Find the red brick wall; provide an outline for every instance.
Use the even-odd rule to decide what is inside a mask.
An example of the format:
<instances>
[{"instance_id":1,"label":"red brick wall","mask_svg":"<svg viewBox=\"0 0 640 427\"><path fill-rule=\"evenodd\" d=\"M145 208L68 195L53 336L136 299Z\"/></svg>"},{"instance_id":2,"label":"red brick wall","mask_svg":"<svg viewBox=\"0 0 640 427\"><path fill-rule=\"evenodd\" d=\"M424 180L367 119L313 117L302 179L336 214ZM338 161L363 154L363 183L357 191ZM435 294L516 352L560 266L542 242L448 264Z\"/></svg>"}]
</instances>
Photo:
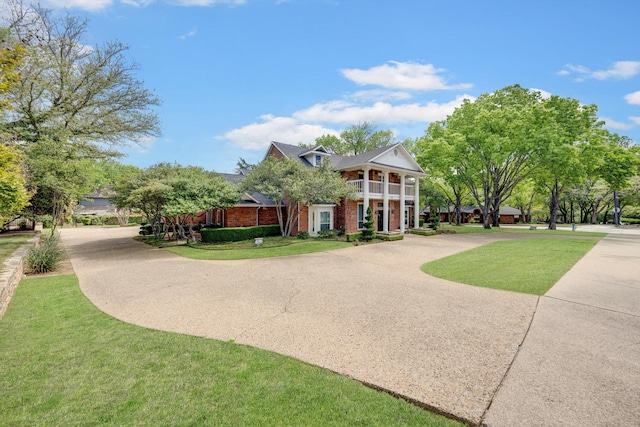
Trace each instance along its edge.
<instances>
[{"instance_id":1,"label":"red brick wall","mask_svg":"<svg viewBox=\"0 0 640 427\"><path fill-rule=\"evenodd\" d=\"M244 227L253 226L257 225L257 218L256 207L231 207L226 210L224 216L224 227Z\"/></svg>"},{"instance_id":2,"label":"red brick wall","mask_svg":"<svg viewBox=\"0 0 640 427\"><path fill-rule=\"evenodd\" d=\"M268 207L264 208L259 208L259 225L269 225L278 224L277 209L276 207Z\"/></svg>"}]
</instances>

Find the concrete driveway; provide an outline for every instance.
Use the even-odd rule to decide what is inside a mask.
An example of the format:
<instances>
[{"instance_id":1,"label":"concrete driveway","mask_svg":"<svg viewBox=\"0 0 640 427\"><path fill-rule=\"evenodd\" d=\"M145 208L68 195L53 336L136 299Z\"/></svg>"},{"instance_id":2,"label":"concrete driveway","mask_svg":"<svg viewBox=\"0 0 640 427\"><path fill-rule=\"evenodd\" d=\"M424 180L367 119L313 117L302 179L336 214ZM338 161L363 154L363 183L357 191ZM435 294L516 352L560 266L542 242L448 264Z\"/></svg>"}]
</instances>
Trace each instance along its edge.
<instances>
[{"instance_id":1,"label":"concrete driveway","mask_svg":"<svg viewBox=\"0 0 640 427\"><path fill-rule=\"evenodd\" d=\"M515 370L521 363L526 371L537 360L515 357L534 319L539 297L468 286L430 277L418 270L422 263L506 237L480 234L424 237L409 235L403 241L341 249L329 252L271 259L232 261L200 261L187 259L132 241L136 228L82 228L63 230L62 235L83 292L101 310L121 320L150 328L238 342L291 356L395 393L427 407L475 424L486 422L492 425L520 425L518 414L526 404L526 383L510 384ZM545 329L554 316L552 303L544 303L545 316L535 315L536 330ZM535 350L562 355L554 346L539 347L545 336L532 340ZM638 390L633 374L620 393ZM640 331L640 325L631 323L632 331ZM514 396L521 398L514 408Z\"/></svg>"},{"instance_id":2,"label":"concrete driveway","mask_svg":"<svg viewBox=\"0 0 640 427\"><path fill-rule=\"evenodd\" d=\"M348 248L329 252L289 257L238 261L193 261L132 241L136 228L83 228L62 230L62 235L83 292L101 310L123 321L151 328L237 342L288 355L393 392L438 410L475 423L479 422L511 363L526 333L536 307L538 297L467 286L433 278L418 270L423 262L484 244L489 240L483 235L434 236L429 238L409 235L404 241Z\"/></svg>"}]
</instances>

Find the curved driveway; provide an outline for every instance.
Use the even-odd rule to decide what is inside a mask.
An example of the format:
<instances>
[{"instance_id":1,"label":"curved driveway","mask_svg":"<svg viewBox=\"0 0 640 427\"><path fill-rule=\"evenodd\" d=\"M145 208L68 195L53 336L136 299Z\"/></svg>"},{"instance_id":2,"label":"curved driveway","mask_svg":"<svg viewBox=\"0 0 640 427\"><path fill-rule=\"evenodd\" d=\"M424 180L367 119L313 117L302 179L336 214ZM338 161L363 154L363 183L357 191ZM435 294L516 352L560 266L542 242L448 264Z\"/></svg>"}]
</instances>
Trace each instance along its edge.
<instances>
[{"instance_id":1,"label":"curved driveway","mask_svg":"<svg viewBox=\"0 0 640 427\"><path fill-rule=\"evenodd\" d=\"M512 425L529 401L527 382L511 381L510 367L531 324L539 299L535 296L468 286L430 277L418 270L422 263L502 238L488 234L434 236L427 238L409 235L402 241L348 248L321 253L269 259L233 261L201 261L188 259L132 241L136 228L81 228L63 230L62 236L83 292L101 310L123 321L151 328L237 342L288 355L392 392L472 423L488 422L492 425ZM515 369L524 363L524 378L540 380L539 360L517 356ZM637 374L630 376L620 394L637 391ZM534 348L546 355L555 348L545 348L546 338L543 334ZM534 415L543 414L536 424L545 424L549 415L534 408L527 408ZM548 385L543 383L540 390L543 408ZM537 321L544 331L545 319L536 314ZM632 336L638 325L633 324L628 336ZM545 380L554 383L555 376Z\"/></svg>"}]
</instances>

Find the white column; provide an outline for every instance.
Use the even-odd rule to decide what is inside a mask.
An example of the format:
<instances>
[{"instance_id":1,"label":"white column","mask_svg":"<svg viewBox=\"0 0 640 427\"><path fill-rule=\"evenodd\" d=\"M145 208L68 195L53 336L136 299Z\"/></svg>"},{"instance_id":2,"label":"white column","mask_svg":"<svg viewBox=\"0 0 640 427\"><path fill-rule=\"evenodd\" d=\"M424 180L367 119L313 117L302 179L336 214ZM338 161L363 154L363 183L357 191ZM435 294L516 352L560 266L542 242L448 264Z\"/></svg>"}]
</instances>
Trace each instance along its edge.
<instances>
[{"instance_id":1,"label":"white column","mask_svg":"<svg viewBox=\"0 0 640 427\"><path fill-rule=\"evenodd\" d=\"M389 231L389 171L384 172L383 195L383 232L388 233Z\"/></svg>"},{"instance_id":2,"label":"white column","mask_svg":"<svg viewBox=\"0 0 640 427\"><path fill-rule=\"evenodd\" d=\"M414 228L419 228L419 215L421 204L420 206L419 191L419 176L415 176L414 198Z\"/></svg>"},{"instance_id":3,"label":"white column","mask_svg":"<svg viewBox=\"0 0 640 427\"><path fill-rule=\"evenodd\" d=\"M369 205L369 167L365 167L364 169L363 182L363 221L366 216L367 212L367 209Z\"/></svg>"},{"instance_id":4,"label":"white column","mask_svg":"<svg viewBox=\"0 0 640 427\"><path fill-rule=\"evenodd\" d=\"M405 234L405 211L406 207L405 206L405 176L403 173L400 178L400 227L401 233Z\"/></svg>"}]
</instances>

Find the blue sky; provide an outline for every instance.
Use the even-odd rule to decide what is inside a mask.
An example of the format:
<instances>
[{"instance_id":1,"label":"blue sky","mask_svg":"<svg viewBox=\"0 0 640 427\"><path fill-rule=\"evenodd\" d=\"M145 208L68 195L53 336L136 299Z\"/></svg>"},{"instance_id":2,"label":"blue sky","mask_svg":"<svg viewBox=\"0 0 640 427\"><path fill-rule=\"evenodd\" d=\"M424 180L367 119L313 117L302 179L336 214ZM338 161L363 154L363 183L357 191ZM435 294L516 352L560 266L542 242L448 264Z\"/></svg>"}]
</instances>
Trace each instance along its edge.
<instances>
[{"instance_id":1,"label":"blue sky","mask_svg":"<svg viewBox=\"0 0 640 427\"><path fill-rule=\"evenodd\" d=\"M640 0L435 1L412 0L44 0L44 6L90 19L86 44L93 45L116 39L130 46L128 56L140 65L137 77L163 101L157 111L162 122L162 136L127 149L123 163L146 167L161 161L200 166L220 172L232 172L240 156L251 162L261 161L271 140L287 143L313 143L316 137L365 121L375 122L379 129L392 129L399 140L421 136L431 121L444 119L465 97L472 98L515 83L552 94L579 99L584 104L596 103L607 129L640 141Z\"/></svg>"}]
</instances>

